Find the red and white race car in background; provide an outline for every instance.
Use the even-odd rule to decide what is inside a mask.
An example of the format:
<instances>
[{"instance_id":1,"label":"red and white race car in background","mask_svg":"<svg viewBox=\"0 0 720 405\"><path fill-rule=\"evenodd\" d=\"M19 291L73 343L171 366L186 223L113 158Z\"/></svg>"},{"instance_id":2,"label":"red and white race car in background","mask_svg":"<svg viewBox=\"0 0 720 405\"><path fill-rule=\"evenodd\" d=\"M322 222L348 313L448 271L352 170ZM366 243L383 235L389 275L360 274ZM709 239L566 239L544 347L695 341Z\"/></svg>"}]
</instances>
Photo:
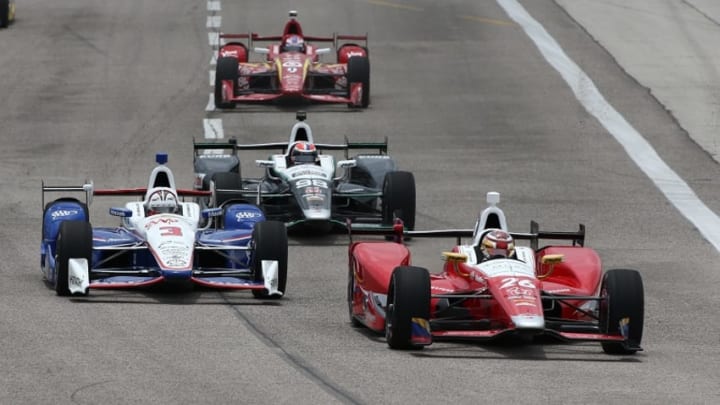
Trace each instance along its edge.
<instances>
[{"instance_id":1,"label":"red and white race car in background","mask_svg":"<svg viewBox=\"0 0 720 405\"><path fill-rule=\"evenodd\" d=\"M644 319L644 290L640 274L636 270L618 269L602 272L600 259L595 251L584 246L585 228L581 225L578 232L540 232L536 223L531 223L531 233L509 233L517 240L527 240L531 246L515 246L515 257L482 260L477 252L482 236L498 228L507 232L507 224L503 211L496 205L499 201L499 193L488 193L488 207L481 213L474 230L404 231L400 221L392 231L352 230L356 234L396 235L396 242L369 240L352 242L349 248L349 271L347 298L352 326L364 326L386 335L388 345L395 349L418 349L440 339L484 341L507 336L534 337L549 336L565 342L582 341L601 342L604 352L614 354L632 354L640 350ZM442 253L446 262L439 273L430 273L425 268L412 266L410 249L401 240L409 235L414 238L429 237L457 237L457 244L451 251ZM539 240L566 240L569 244L538 247ZM472 238L472 244L461 244L460 238Z\"/></svg>"},{"instance_id":2,"label":"red and white race car in background","mask_svg":"<svg viewBox=\"0 0 720 405\"><path fill-rule=\"evenodd\" d=\"M367 35L360 36L335 34L331 37L304 36L300 23L295 19L297 11L290 11L290 19L286 24L281 36L261 36L256 33L242 34L220 34L220 39L226 41L218 50L215 81L215 106L224 109L235 107L236 103L257 103L281 100L302 100L321 103L341 103L353 107L367 108L370 101L370 69L367 45ZM311 44L320 42L332 43L336 53L336 63L320 63L320 55L332 52L332 48L318 48ZM249 62L250 49L265 56L263 61ZM271 41L277 42L266 48L252 48L253 43Z\"/></svg>"}]
</instances>

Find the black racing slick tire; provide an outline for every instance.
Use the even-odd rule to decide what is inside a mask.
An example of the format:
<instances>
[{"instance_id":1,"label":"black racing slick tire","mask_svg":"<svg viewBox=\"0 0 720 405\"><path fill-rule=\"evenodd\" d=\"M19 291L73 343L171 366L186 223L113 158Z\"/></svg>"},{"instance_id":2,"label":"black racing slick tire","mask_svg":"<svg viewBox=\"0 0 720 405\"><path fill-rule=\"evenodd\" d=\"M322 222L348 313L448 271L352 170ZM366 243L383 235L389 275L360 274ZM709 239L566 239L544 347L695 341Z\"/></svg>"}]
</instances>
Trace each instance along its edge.
<instances>
[{"instance_id":1,"label":"black racing slick tire","mask_svg":"<svg viewBox=\"0 0 720 405\"><path fill-rule=\"evenodd\" d=\"M347 68L348 97L350 94L351 88L351 84L360 82L362 85L362 89L361 108L367 108L370 103L370 65L369 58L365 56L353 56L348 59ZM354 107L351 104L350 107Z\"/></svg>"},{"instance_id":2,"label":"black racing slick tire","mask_svg":"<svg viewBox=\"0 0 720 405\"><path fill-rule=\"evenodd\" d=\"M229 172L219 172L213 174L211 180L214 184L213 193L214 193L215 207L221 207L230 200L238 200L238 196L237 191L242 190L242 178L239 173ZM223 190L230 190L228 191L221 191Z\"/></svg>"},{"instance_id":3,"label":"black racing slick tire","mask_svg":"<svg viewBox=\"0 0 720 405\"><path fill-rule=\"evenodd\" d=\"M256 224L253 230L253 240L254 250L252 254L252 268L255 281L263 281L262 266L262 260L276 260L278 263L278 284L277 289L283 294L269 294L266 289L260 290L252 290L254 297L259 298L263 298L278 299L283 297L286 290L288 255L288 242L287 231L284 223L277 221L263 221Z\"/></svg>"},{"instance_id":4,"label":"black racing slick tire","mask_svg":"<svg viewBox=\"0 0 720 405\"><path fill-rule=\"evenodd\" d=\"M386 322L385 329L387 342L390 348L400 350L414 350L421 349L425 346L413 343L411 339L413 326L424 324L429 334L429 326L427 326L430 316L430 279L429 272L424 268L409 266L401 266L394 269L388 291L386 313Z\"/></svg>"},{"instance_id":5,"label":"black racing slick tire","mask_svg":"<svg viewBox=\"0 0 720 405\"><path fill-rule=\"evenodd\" d=\"M640 348L643 333L644 315L644 290L641 275L636 270L618 269L606 271L603 277L600 294L600 328L603 333L611 335L622 335L626 337L627 342L602 342L602 347L605 353L612 354L635 354Z\"/></svg>"},{"instance_id":6,"label":"black racing slick tire","mask_svg":"<svg viewBox=\"0 0 720 405\"><path fill-rule=\"evenodd\" d=\"M71 294L68 287L69 267L69 259L74 258L85 258L90 266L92 255L92 228L90 223L85 221L65 221L61 223L58 235L56 241L56 268L55 289L58 296L67 296Z\"/></svg>"},{"instance_id":7,"label":"black racing slick tire","mask_svg":"<svg viewBox=\"0 0 720 405\"><path fill-rule=\"evenodd\" d=\"M403 221L405 230L413 230L415 226L416 206L416 193L414 176L411 172L401 171L394 171L386 174L383 185L382 208L382 224L385 226L391 226L395 218L399 218Z\"/></svg>"},{"instance_id":8,"label":"black racing slick tire","mask_svg":"<svg viewBox=\"0 0 720 405\"><path fill-rule=\"evenodd\" d=\"M4 28L8 27L9 23L9 0L0 0L0 28Z\"/></svg>"},{"instance_id":9,"label":"black racing slick tire","mask_svg":"<svg viewBox=\"0 0 720 405\"><path fill-rule=\"evenodd\" d=\"M217 61L216 70L214 96L214 100L216 108L225 109L230 109L235 107L235 103L223 101L222 82L224 80L231 80L233 84L233 94L238 85L239 71L238 73L239 65L237 58L229 57L219 57Z\"/></svg>"}]
</instances>

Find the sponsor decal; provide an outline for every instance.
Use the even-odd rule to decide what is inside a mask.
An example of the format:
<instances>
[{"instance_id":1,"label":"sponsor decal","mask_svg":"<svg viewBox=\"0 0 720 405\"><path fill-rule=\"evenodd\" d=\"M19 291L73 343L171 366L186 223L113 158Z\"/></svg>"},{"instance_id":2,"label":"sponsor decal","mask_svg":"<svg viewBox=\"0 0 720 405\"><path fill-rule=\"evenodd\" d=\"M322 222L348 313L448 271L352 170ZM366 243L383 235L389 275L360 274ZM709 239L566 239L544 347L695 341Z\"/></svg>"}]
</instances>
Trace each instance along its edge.
<instances>
[{"instance_id":1,"label":"sponsor decal","mask_svg":"<svg viewBox=\"0 0 720 405\"><path fill-rule=\"evenodd\" d=\"M145 224L145 230L149 229L154 226L160 224L171 224L176 223L179 221L177 219L169 217L163 217L161 218L157 218L152 220Z\"/></svg>"},{"instance_id":2,"label":"sponsor decal","mask_svg":"<svg viewBox=\"0 0 720 405\"><path fill-rule=\"evenodd\" d=\"M296 183L296 187L299 188L303 188L313 186L322 188L327 189L328 185L326 181L317 179L301 179L303 180L298 180Z\"/></svg>"},{"instance_id":3,"label":"sponsor decal","mask_svg":"<svg viewBox=\"0 0 720 405\"><path fill-rule=\"evenodd\" d=\"M300 61L294 60L286 60L282 65L288 73L296 73L299 69L303 67L303 65ZM288 79L290 79L289 76Z\"/></svg>"},{"instance_id":4,"label":"sponsor decal","mask_svg":"<svg viewBox=\"0 0 720 405\"><path fill-rule=\"evenodd\" d=\"M491 277L506 275L524 275L530 277L535 277L535 272L533 268L525 263L513 260L501 260L492 260L482 263L479 267L485 274Z\"/></svg>"},{"instance_id":5,"label":"sponsor decal","mask_svg":"<svg viewBox=\"0 0 720 405\"><path fill-rule=\"evenodd\" d=\"M54 219L65 217L73 215L76 215L80 212L76 209L71 209L67 210L61 210L53 211L50 216Z\"/></svg>"},{"instance_id":6,"label":"sponsor decal","mask_svg":"<svg viewBox=\"0 0 720 405\"><path fill-rule=\"evenodd\" d=\"M502 283L500 287L502 289L508 289L512 287L518 286L530 289L535 289L535 285L533 284L532 280L526 279L518 279L514 277L510 277L502 279Z\"/></svg>"},{"instance_id":7,"label":"sponsor decal","mask_svg":"<svg viewBox=\"0 0 720 405\"><path fill-rule=\"evenodd\" d=\"M82 286L82 279L76 276L72 275L70 275L69 278L69 283L71 286L78 287L78 288ZM72 288L73 287L69 288L72 289Z\"/></svg>"},{"instance_id":8,"label":"sponsor decal","mask_svg":"<svg viewBox=\"0 0 720 405\"><path fill-rule=\"evenodd\" d=\"M221 52L221 56L224 57L237 57L238 55L238 54L237 50L224 50L224 48Z\"/></svg>"},{"instance_id":9,"label":"sponsor decal","mask_svg":"<svg viewBox=\"0 0 720 405\"><path fill-rule=\"evenodd\" d=\"M364 56L364 52L358 51L350 51L346 53L346 55L348 58L358 56Z\"/></svg>"},{"instance_id":10,"label":"sponsor decal","mask_svg":"<svg viewBox=\"0 0 720 405\"><path fill-rule=\"evenodd\" d=\"M512 299L514 298L533 297L534 295L534 291L530 289L527 289L519 287L512 287L507 289L506 293L508 294L508 298Z\"/></svg>"},{"instance_id":11,"label":"sponsor decal","mask_svg":"<svg viewBox=\"0 0 720 405\"><path fill-rule=\"evenodd\" d=\"M174 242L164 242L158 245L157 251L164 264L170 267L184 267L188 266L190 256L187 254L188 248L185 244Z\"/></svg>"},{"instance_id":12,"label":"sponsor decal","mask_svg":"<svg viewBox=\"0 0 720 405\"><path fill-rule=\"evenodd\" d=\"M431 286L431 290L441 291L442 292L446 292L450 293L454 291L451 289L446 288L437 286Z\"/></svg>"},{"instance_id":13,"label":"sponsor decal","mask_svg":"<svg viewBox=\"0 0 720 405\"><path fill-rule=\"evenodd\" d=\"M198 159L202 160L209 159L222 159L229 158L233 157L233 155L227 154L217 154L213 153L211 154L206 154L200 155L199 154Z\"/></svg>"},{"instance_id":14,"label":"sponsor decal","mask_svg":"<svg viewBox=\"0 0 720 405\"><path fill-rule=\"evenodd\" d=\"M249 219L261 217L261 215L259 212L251 211L241 211L236 213L235 217L237 221L241 221L245 219Z\"/></svg>"},{"instance_id":15,"label":"sponsor decal","mask_svg":"<svg viewBox=\"0 0 720 405\"><path fill-rule=\"evenodd\" d=\"M327 175L320 169L311 169L307 168L307 169L299 171L296 171L290 175L294 178L296 177L305 176L320 176L324 177Z\"/></svg>"}]
</instances>

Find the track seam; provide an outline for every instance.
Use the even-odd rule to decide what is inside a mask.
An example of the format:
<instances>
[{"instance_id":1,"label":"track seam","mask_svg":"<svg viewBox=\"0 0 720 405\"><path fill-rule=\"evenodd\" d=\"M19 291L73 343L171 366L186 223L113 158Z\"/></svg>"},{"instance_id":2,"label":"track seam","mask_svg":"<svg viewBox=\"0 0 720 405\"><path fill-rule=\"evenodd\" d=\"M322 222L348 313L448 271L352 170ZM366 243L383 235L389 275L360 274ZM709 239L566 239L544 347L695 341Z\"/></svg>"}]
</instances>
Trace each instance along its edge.
<instances>
[{"instance_id":1,"label":"track seam","mask_svg":"<svg viewBox=\"0 0 720 405\"><path fill-rule=\"evenodd\" d=\"M248 330L260 340L264 344L275 352L278 357L294 368L302 373L308 379L312 381L323 390L337 399L344 403L359 405L364 403L357 399L350 393L336 385L322 375L322 373L310 365L305 361L303 357L292 353L287 350L255 324L249 318L227 299L226 295L221 293L223 300L231 307L237 318L241 320L246 326Z\"/></svg>"}]
</instances>

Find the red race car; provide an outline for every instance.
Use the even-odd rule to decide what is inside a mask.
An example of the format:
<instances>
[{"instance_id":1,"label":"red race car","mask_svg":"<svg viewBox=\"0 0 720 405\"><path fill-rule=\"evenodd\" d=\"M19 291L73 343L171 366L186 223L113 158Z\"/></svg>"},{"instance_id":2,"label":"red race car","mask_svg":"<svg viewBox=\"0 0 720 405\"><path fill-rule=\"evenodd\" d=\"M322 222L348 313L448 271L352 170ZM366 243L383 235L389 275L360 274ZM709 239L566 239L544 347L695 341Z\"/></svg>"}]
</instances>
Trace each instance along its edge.
<instances>
[{"instance_id":1,"label":"red race car","mask_svg":"<svg viewBox=\"0 0 720 405\"><path fill-rule=\"evenodd\" d=\"M604 351L611 354L632 354L640 350L644 318L644 296L642 279L638 271L622 269L610 270L603 274L600 259L595 251L584 246L585 230L583 225L575 232L540 232L537 223L532 222L530 234L508 232L504 212L498 207L499 193L490 192L487 199L489 205L481 214L473 230L404 231L401 221L391 230L352 230L351 234L374 234L396 237L394 242L376 240L354 241L349 245L349 278L347 294L350 319L353 326L365 326L386 336L388 345L394 349L419 349L437 339L468 340L490 340L510 335L531 339L540 336L550 336L566 342L581 341L599 341ZM411 253L402 240L407 237L457 237L457 244L450 252L443 252L445 263L440 272L431 274L424 268L411 265ZM565 244L539 247L539 240L565 240ZM461 244L461 238L472 238L471 244ZM514 241L525 241L531 246L517 246Z\"/></svg>"},{"instance_id":2,"label":"red race car","mask_svg":"<svg viewBox=\"0 0 720 405\"><path fill-rule=\"evenodd\" d=\"M367 45L367 36L335 35L331 37L306 36L296 18L298 12L292 11L281 36L261 36L255 33L245 34L221 34L220 39L226 41L218 50L215 81L215 106L222 109L234 108L237 103L249 103L268 102L280 100L305 100L322 103L343 103L351 107L367 108L370 101L370 69ZM266 55L263 61L249 62L249 51L255 42L276 41L268 48L253 48L254 52ZM320 63L320 55L332 52L332 48L318 48L310 43L333 43L336 54L336 63Z\"/></svg>"}]
</instances>

